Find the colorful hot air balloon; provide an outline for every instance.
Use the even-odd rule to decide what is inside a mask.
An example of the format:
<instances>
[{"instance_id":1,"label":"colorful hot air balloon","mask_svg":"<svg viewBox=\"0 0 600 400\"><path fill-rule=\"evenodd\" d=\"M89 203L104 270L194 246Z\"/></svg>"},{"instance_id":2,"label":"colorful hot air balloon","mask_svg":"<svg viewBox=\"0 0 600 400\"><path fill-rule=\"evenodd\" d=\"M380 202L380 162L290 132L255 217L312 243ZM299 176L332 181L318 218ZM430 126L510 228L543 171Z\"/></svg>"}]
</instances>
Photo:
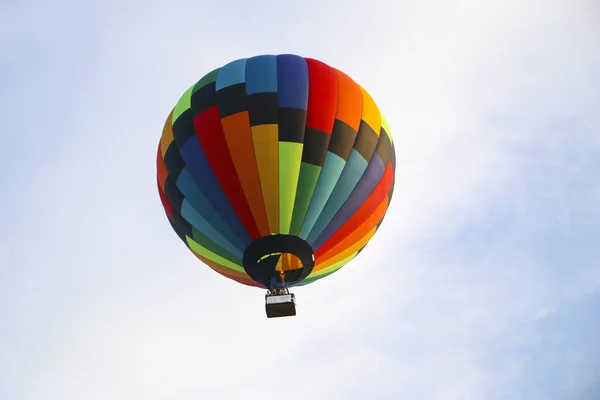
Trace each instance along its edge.
<instances>
[{"instance_id":1,"label":"colorful hot air balloon","mask_svg":"<svg viewBox=\"0 0 600 400\"><path fill-rule=\"evenodd\" d=\"M276 293L289 287L308 284L331 274L353 259L373 236L383 219L391 199L395 180L395 150L387 122L372 98L363 88L342 72L318 60L287 55L264 55L233 61L207 74L185 92L167 118L158 149L157 176L160 197L172 228L195 256L217 272L240 283L265 288Z\"/></svg>"}]
</instances>

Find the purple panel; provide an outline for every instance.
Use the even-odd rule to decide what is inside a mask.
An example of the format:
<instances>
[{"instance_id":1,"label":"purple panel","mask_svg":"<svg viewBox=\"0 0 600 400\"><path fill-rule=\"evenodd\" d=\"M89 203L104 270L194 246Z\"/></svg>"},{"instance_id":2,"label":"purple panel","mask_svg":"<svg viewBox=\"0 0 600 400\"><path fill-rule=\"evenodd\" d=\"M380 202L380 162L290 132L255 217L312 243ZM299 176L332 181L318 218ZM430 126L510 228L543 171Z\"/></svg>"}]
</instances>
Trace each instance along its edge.
<instances>
[{"instance_id":1,"label":"purple panel","mask_svg":"<svg viewBox=\"0 0 600 400\"><path fill-rule=\"evenodd\" d=\"M316 251L348 221L355 212L361 207L364 202L373 191L383 176L385 171L385 167L379 155L374 153L368 166L360 181L334 218L312 244L313 249Z\"/></svg>"}]
</instances>

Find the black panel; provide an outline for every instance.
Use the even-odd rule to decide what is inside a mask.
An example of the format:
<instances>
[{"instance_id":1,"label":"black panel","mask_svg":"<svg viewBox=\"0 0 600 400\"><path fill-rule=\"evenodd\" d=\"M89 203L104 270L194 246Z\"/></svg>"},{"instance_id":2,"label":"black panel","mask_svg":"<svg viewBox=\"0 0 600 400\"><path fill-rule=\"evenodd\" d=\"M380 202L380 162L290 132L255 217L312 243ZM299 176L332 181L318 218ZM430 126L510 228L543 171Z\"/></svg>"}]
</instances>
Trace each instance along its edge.
<instances>
[{"instance_id":1,"label":"black panel","mask_svg":"<svg viewBox=\"0 0 600 400\"><path fill-rule=\"evenodd\" d=\"M361 120L361 122L356 140L354 144L354 148L369 162L377 145L377 143L379 138L374 130L365 122Z\"/></svg>"},{"instance_id":2,"label":"black panel","mask_svg":"<svg viewBox=\"0 0 600 400\"><path fill-rule=\"evenodd\" d=\"M250 121L250 125L253 126L269 124L277 124L278 120L278 97L277 93L260 93L256 94L248 95L248 108Z\"/></svg>"},{"instance_id":3,"label":"black panel","mask_svg":"<svg viewBox=\"0 0 600 400\"><path fill-rule=\"evenodd\" d=\"M281 279L276 268L279 256L273 256L260 260L263 256L274 253L283 253L292 254L299 258L303 267L296 270L285 271L284 275L285 279L285 284L290 284L298 282L306 278L312 271L314 267L314 253L312 248L305 240L293 235L276 234L263 237L252 242L246 249L243 256L243 266L246 272L252 279L268 288L272 288L272 278L277 283L282 284Z\"/></svg>"},{"instance_id":4,"label":"black panel","mask_svg":"<svg viewBox=\"0 0 600 400\"><path fill-rule=\"evenodd\" d=\"M179 212L173 211L173 222L175 226L179 229L181 233L187 235L188 237L192 237L192 228L190 224L183 218Z\"/></svg>"},{"instance_id":5,"label":"black panel","mask_svg":"<svg viewBox=\"0 0 600 400\"><path fill-rule=\"evenodd\" d=\"M390 160L395 170L396 164L396 155L394 143L392 141L391 146L391 155Z\"/></svg>"},{"instance_id":6,"label":"black panel","mask_svg":"<svg viewBox=\"0 0 600 400\"><path fill-rule=\"evenodd\" d=\"M394 180L388 193L389 202L391 202L392 197L393 195L395 184L395 178L396 170L395 172L396 166L396 156L394 142L393 144L390 140L388 136L388 141L390 141L390 147L390 152L389 161L392 165L394 172Z\"/></svg>"},{"instance_id":7,"label":"black panel","mask_svg":"<svg viewBox=\"0 0 600 400\"><path fill-rule=\"evenodd\" d=\"M387 167L388 162L392 156L393 148L390 140L387 134L382 130L379 140L377 144L375 152L379 155L383 163L384 167Z\"/></svg>"},{"instance_id":8,"label":"black panel","mask_svg":"<svg viewBox=\"0 0 600 400\"><path fill-rule=\"evenodd\" d=\"M187 109L179 116L173 125L173 133L175 141L180 145L183 145L188 139L192 137L196 134L192 116L192 111L189 109Z\"/></svg>"},{"instance_id":9,"label":"black panel","mask_svg":"<svg viewBox=\"0 0 600 400\"><path fill-rule=\"evenodd\" d=\"M331 135L329 133L311 128L307 128L305 132L302 160L303 161L313 165L323 166L327 151Z\"/></svg>"},{"instance_id":10,"label":"black panel","mask_svg":"<svg viewBox=\"0 0 600 400\"><path fill-rule=\"evenodd\" d=\"M246 90L245 83L240 83L226 87L216 92L216 99L220 117L222 118L248 110L248 99L246 95Z\"/></svg>"},{"instance_id":11,"label":"black panel","mask_svg":"<svg viewBox=\"0 0 600 400\"><path fill-rule=\"evenodd\" d=\"M347 160L352 149L357 135L357 132L350 126L344 122L339 120L335 120L334 126L329 145L329 150L343 159L347 161Z\"/></svg>"},{"instance_id":12,"label":"black panel","mask_svg":"<svg viewBox=\"0 0 600 400\"><path fill-rule=\"evenodd\" d=\"M216 88L216 84L212 82L201 88L192 94L191 99L191 108L193 116L196 116L200 114L210 108L217 105L216 94L215 92Z\"/></svg>"},{"instance_id":13,"label":"black panel","mask_svg":"<svg viewBox=\"0 0 600 400\"><path fill-rule=\"evenodd\" d=\"M304 140L304 136L307 111L305 110L294 108L279 108L278 114L279 136L279 141L302 143Z\"/></svg>"},{"instance_id":14,"label":"black panel","mask_svg":"<svg viewBox=\"0 0 600 400\"><path fill-rule=\"evenodd\" d=\"M167 218L172 228L179 238L189 247L187 243L187 241L185 237L185 233L171 220L171 216L170 218L167 212L166 214L167 216Z\"/></svg>"},{"instance_id":15,"label":"black panel","mask_svg":"<svg viewBox=\"0 0 600 400\"><path fill-rule=\"evenodd\" d=\"M181 157L179 152L179 148L175 142L171 142L164 156L164 163L168 172L168 175L175 181L176 181L182 169L184 168L185 164Z\"/></svg>"},{"instance_id":16,"label":"black panel","mask_svg":"<svg viewBox=\"0 0 600 400\"><path fill-rule=\"evenodd\" d=\"M184 199L184 197L180 191L177 187L175 182L169 174L165 182L164 191L165 195L174 208L172 209L178 213L182 212L181 211L181 207Z\"/></svg>"},{"instance_id":17,"label":"black panel","mask_svg":"<svg viewBox=\"0 0 600 400\"><path fill-rule=\"evenodd\" d=\"M383 125L382 125L380 129L380 135L384 135L388 136L389 139L389 136L392 136L388 134L390 133L386 131Z\"/></svg>"}]
</instances>

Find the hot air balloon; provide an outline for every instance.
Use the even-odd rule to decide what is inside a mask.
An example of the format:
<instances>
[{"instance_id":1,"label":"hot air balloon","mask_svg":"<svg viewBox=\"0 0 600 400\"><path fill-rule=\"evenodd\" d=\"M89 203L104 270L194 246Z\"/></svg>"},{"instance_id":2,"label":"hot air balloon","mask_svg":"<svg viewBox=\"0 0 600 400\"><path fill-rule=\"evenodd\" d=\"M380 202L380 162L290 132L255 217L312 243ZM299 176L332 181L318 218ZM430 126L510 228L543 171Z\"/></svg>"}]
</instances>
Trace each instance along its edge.
<instances>
[{"instance_id":1,"label":"hot air balloon","mask_svg":"<svg viewBox=\"0 0 600 400\"><path fill-rule=\"evenodd\" d=\"M159 195L172 229L198 259L218 273L237 282L267 290L265 297L267 317L296 316L296 299L288 288L309 284L330 275L355 258L373 236L383 220L391 200L395 181L395 152L390 130L385 118L368 92L344 73L318 60L290 54L262 55L233 61L208 73L185 91L166 119L157 152L157 179Z\"/></svg>"}]
</instances>

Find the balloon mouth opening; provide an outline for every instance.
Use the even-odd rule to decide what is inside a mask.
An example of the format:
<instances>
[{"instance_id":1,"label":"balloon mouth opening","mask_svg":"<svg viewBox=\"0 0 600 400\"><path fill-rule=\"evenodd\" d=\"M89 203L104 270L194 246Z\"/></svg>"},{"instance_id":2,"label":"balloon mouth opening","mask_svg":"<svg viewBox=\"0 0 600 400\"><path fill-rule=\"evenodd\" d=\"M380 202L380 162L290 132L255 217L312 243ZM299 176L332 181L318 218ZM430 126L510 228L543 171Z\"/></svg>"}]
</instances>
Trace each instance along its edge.
<instances>
[{"instance_id":1,"label":"balloon mouth opening","mask_svg":"<svg viewBox=\"0 0 600 400\"><path fill-rule=\"evenodd\" d=\"M315 260L314 251L308 242L294 235L277 234L262 237L252 242L246 249L243 256L243 267L251 279L263 285L268 289L292 286L306 278L313 271Z\"/></svg>"}]
</instances>

